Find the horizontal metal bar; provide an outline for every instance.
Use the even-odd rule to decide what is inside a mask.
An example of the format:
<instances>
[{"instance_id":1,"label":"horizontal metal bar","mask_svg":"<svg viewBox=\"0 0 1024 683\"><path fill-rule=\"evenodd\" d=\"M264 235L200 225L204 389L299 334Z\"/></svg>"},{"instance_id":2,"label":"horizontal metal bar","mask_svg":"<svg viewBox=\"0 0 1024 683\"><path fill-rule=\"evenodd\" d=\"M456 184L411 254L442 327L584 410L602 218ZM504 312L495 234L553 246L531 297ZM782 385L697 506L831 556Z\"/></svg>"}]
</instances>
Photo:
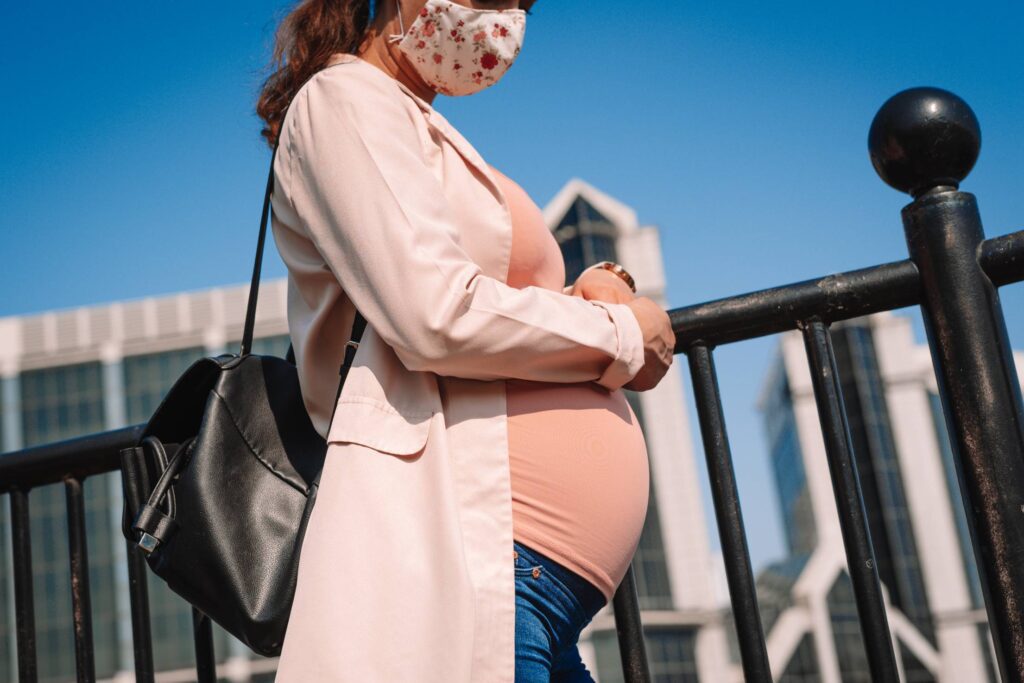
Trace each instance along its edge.
<instances>
[{"instance_id":1,"label":"horizontal metal bar","mask_svg":"<svg viewBox=\"0 0 1024 683\"><path fill-rule=\"evenodd\" d=\"M980 262L989 279L997 286L1002 286L1024 280L1024 230L986 240L981 244Z\"/></svg>"},{"instance_id":2,"label":"horizontal metal bar","mask_svg":"<svg viewBox=\"0 0 1024 683\"><path fill-rule=\"evenodd\" d=\"M139 424L133 426L84 436L16 451L0 456L0 494L19 488L26 489L42 485L59 482L69 475L80 478L120 469L119 450L137 444L145 425Z\"/></svg>"},{"instance_id":3,"label":"horizontal metal bar","mask_svg":"<svg viewBox=\"0 0 1024 683\"><path fill-rule=\"evenodd\" d=\"M701 304L670 310L669 315L677 337L675 353L682 353L696 343L711 346L764 336L797 328L799 321L814 317L831 322L913 305L919 302L918 274L915 264L906 260L717 300Z\"/></svg>"},{"instance_id":4,"label":"horizontal metal bar","mask_svg":"<svg viewBox=\"0 0 1024 683\"><path fill-rule=\"evenodd\" d=\"M695 343L712 346L745 340L798 328L799 321L814 318L830 323L917 304L921 299L917 268L909 259L837 274L670 310L669 315L677 337L675 353L683 353ZM1024 280L1024 230L984 241L979 256L982 266L997 287Z\"/></svg>"}]
</instances>

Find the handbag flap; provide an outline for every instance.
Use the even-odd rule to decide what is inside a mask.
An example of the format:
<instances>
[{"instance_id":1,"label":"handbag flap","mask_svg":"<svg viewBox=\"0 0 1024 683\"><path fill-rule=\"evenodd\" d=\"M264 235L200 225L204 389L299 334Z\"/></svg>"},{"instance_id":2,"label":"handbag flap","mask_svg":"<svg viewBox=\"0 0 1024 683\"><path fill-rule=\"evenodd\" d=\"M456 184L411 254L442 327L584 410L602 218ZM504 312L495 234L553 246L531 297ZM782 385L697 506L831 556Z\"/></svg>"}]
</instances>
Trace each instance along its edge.
<instances>
[{"instance_id":1,"label":"handbag flap","mask_svg":"<svg viewBox=\"0 0 1024 683\"><path fill-rule=\"evenodd\" d=\"M214 387L221 373L224 364L237 357L228 355L214 357L204 357L194 362L177 380L165 396L148 422L140 439L149 436L155 436L165 443L179 443L197 434L201 425L209 393Z\"/></svg>"},{"instance_id":2,"label":"handbag flap","mask_svg":"<svg viewBox=\"0 0 1024 683\"><path fill-rule=\"evenodd\" d=\"M237 429L255 456L276 475L305 494L323 465L326 452L326 442L315 429L306 410L295 366L280 358L250 354L223 371L214 390L230 414Z\"/></svg>"}]
</instances>

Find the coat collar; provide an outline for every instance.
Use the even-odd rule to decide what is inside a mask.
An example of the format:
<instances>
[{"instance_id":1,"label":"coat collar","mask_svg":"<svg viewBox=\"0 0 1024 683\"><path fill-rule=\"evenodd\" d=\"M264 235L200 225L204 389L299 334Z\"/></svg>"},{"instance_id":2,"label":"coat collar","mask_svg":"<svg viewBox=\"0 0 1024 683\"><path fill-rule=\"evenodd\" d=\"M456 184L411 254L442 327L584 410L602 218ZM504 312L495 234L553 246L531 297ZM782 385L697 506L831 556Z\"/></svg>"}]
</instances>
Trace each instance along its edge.
<instances>
[{"instance_id":1,"label":"coat collar","mask_svg":"<svg viewBox=\"0 0 1024 683\"><path fill-rule=\"evenodd\" d=\"M328 60L327 67L344 62L360 62L386 78L412 99L425 114L428 122L445 137L466 161L474 167L487 182L490 190L508 212L508 203L503 191L497 182L489 166L477 151L440 112L400 81L391 76L378 67L354 54L348 53L336 53Z\"/></svg>"},{"instance_id":2,"label":"coat collar","mask_svg":"<svg viewBox=\"0 0 1024 683\"><path fill-rule=\"evenodd\" d=\"M329 60L326 66L349 62L358 62L377 74L389 84L396 86L411 99L421 109L428 124L441 134L470 166L475 169L490 193L500 205L505 225L505 232L510 236L513 230L510 206L501 185L498 183L490 166L479 153L446 118L429 103L415 93L407 86L371 63L351 53L335 53ZM508 248L502 252L503 256L493 263L495 270L493 276L506 281L509 264L511 237L507 239Z\"/></svg>"}]
</instances>

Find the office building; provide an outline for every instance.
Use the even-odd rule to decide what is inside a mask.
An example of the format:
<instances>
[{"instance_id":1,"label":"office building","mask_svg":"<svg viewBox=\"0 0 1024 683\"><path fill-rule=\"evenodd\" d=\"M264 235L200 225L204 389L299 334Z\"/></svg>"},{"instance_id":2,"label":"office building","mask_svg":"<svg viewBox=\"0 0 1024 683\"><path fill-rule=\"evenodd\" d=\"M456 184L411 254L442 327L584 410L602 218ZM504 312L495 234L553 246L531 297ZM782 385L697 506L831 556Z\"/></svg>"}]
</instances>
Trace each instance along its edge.
<instances>
[{"instance_id":1,"label":"office building","mask_svg":"<svg viewBox=\"0 0 1024 683\"><path fill-rule=\"evenodd\" d=\"M997 682L994 660L977 567L960 494L952 447L945 424L928 345L916 341L910 317L883 313L832 325L832 339L879 576L882 581L898 664L907 682ZM759 573L758 588L770 660L777 680L788 682L867 683L871 682L843 546L833 491L802 336L796 331L783 334L760 400L784 528L787 556ZM1024 369L1024 354L1017 353L1016 366Z\"/></svg>"}]
</instances>

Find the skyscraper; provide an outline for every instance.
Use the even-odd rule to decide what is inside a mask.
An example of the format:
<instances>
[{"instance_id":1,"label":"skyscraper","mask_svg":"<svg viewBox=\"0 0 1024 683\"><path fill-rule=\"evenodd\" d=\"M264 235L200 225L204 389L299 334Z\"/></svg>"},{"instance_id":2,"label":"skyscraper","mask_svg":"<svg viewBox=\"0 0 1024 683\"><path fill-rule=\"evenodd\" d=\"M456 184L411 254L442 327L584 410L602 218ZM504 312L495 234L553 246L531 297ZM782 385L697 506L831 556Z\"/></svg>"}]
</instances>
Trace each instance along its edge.
<instances>
[{"instance_id":1,"label":"skyscraper","mask_svg":"<svg viewBox=\"0 0 1024 683\"><path fill-rule=\"evenodd\" d=\"M146 421L173 381L197 358L227 351L237 352L243 324L248 286L227 287L0 319L0 445L6 451ZM715 601L706 521L703 514L680 371L676 363L656 390L626 395L642 423L652 472L647 520L633 563L647 629L647 649L655 681L722 681L729 666L722 611ZM630 208L581 181L573 179L543 210L563 253L569 283L588 265L603 259L621 262L637 279L638 292L667 307L657 228L641 225ZM97 675L104 680L134 680L124 541L120 534L121 494L118 472L86 479L88 551ZM64 493L59 483L30 493L36 623L41 682L71 680L74 670ZM190 608L152 573L148 574L156 668L177 681L194 680ZM7 503L0 505L0 677L16 679L10 526ZM284 356L287 348L286 281L278 278L261 283L254 352ZM608 605L581 634L581 653L601 682L622 680L612 609ZM215 643L220 677L234 681L271 681L276 659L258 657L215 625Z\"/></svg>"},{"instance_id":2,"label":"skyscraper","mask_svg":"<svg viewBox=\"0 0 1024 683\"><path fill-rule=\"evenodd\" d=\"M910 319L887 312L833 325L833 343L879 576L883 582L897 658L907 681L996 681L993 654L972 546L928 347L915 342ZM760 401L787 541L787 558L766 568L757 579L773 671L782 681L870 681L850 579L848 575L832 487L801 335L794 331L782 335L777 358L768 375ZM1024 369L1024 354L1017 354L1017 366Z\"/></svg>"}]
</instances>

